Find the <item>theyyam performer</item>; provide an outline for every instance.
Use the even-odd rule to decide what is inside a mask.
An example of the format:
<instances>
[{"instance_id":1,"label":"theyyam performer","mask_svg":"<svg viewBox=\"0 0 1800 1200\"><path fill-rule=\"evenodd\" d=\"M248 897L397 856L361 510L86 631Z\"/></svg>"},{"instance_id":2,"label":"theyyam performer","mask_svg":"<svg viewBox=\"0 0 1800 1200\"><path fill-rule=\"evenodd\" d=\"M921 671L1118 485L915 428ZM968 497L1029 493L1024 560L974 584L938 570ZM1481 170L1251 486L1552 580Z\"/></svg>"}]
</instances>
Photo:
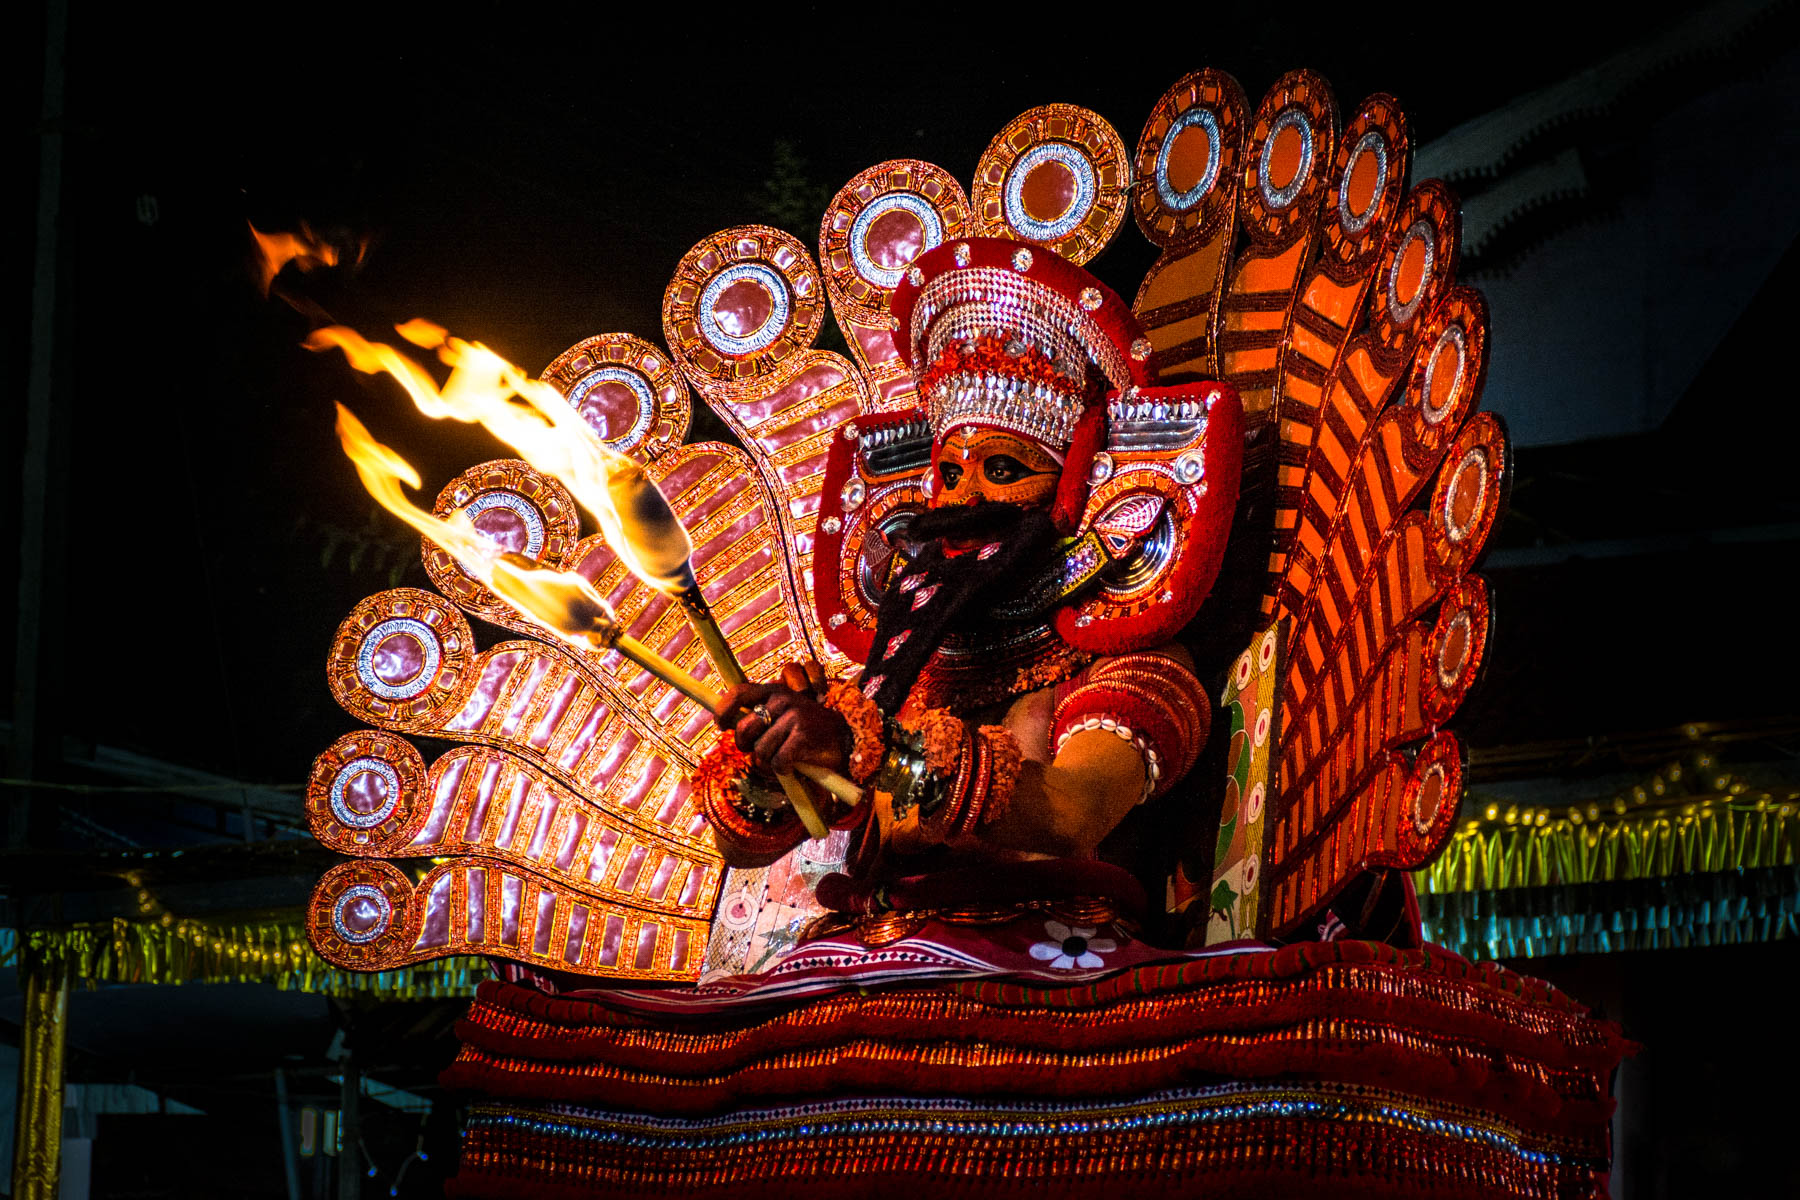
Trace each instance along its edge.
<instances>
[{"instance_id":1,"label":"theyyam performer","mask_svg":"<svg viewBox=\"0 0 1800 1200\"><path fill-rule=\"evenodd\" d=\"M928 162L886 161L849 181L824 215L817 258L787 233L746 225L706 238L682 259L664 297L665 350L627 333L587 338L531 380L442 331L401 330L457 369L442 389L396 352L325 330L359 368L395 373L428 415L480 419L522 454L465 471L424 514L400 493L411 469L346 416L339 429L372 491L422 530L434 592L399 588L364 600L339 629L328 666L334 694L363 722L316 761L307 801L316 836L352 858L320 880L310 916L314 947L334 964L372 971L451 954L487 954L500 970L472 1005L447 1082L474 1092L456 1195L858 1195L924 1180L947 1194L1306 1194L1554 1196L1604 1194L1617 1029L1547 986L1424 944L1411 881L1453 831L1465 758L1449 723L1488 657L1489 592L1473 569L1505 497L1506 434L1478 405L1488 346L1482 298L1456 282L1457 205L1441 183L1408 184L1405 121L1391 97L1372 95L1343 124L1324 80L1293 71L1254 110L1229 75L1203 69L1164 93L1133 151L1098 114L1062 103L1030 109L1000 132L978 164L972 192ZM1084 270L1130 212L1162 254L1129 301ZM685 444L693 388L741 443ZM829 304L854 360L814 347ZM479 648L464 613L526 637ZM461 742L429 765L403 734Z\"/></svg>"},{"instance_id":2,"label":"theyyam performer","mask_svg":"<svg viewBox=\"0 0 1800 1200\"><path fill-rule=\"evenodd\" d=\"M760 867L792 849L805 835L796 816L758 805L739 765L744 754L768 770L806 762L845 771L871 789L870 807L841 814L854 831L845 874L831 879L820 899L833 910L872 916L893 906L893 888L904 889L907 909L928 908L923 896L955 897L963 906L1079 896L1120 901L1141 922L1145 899L1135 878L1096 859L1097 848L1130 811L1180 780L1204 746L1211 705L1176 634L1217 573L1236 490L1241 421L1235 392L1217 383L1155 390L1128 306L1091 276L1060 258L1006 239L963 238L920 255L895 293L892 311L906 337L900 356L919 383L923 410L865 422L871 445L898 428L930 463L910 481L925 505L868 503L873 477L858 443L842 441L827 481L847 480L823 505L840 562L853 562L871 601L845 647L865 665L835 682L790 666L780 683L735 688L718 718L734 734L702 765L702 805L728 863ZM1181 516L1192 584L1162 619L1122 634L1062 636L1052 616L1164 516L1170 502L1155 491L1133 491L1083 523L1095 477L1108 470L1104 436L1107 399L1186 409L1206 432L1189 485L1206 484ZM824 622L848 626L843 605L823 604ZM1042 940L1042 918L1025 924Z\"/></svg>"}]
</instances>

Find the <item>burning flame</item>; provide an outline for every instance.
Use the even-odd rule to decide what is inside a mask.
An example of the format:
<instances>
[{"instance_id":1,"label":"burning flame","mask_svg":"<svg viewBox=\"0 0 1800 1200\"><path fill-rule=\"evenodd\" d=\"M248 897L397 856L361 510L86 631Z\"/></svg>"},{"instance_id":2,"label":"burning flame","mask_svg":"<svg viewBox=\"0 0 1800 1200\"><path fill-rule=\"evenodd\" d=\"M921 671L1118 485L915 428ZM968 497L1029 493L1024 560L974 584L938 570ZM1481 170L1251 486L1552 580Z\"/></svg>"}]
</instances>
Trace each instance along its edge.
<instances>
[{"instance_id":1,"label":"burning flame","mask_svg":"<svg viewBox=\"0 0 1800 1200\"><path fill-rule=\"evenodd\" d=\"M418 507L403 493L401 484L416 490L423 485L415 469L392 449L375 440L353 413L339 403L336 432L366 489L383 507L449 553L471 575L524 614L576 649L588 651L605 648L617 628L617 616L589 580L577 573L540 566L525 556L501 550L478 532L465 512L459 511L446 520Z\"/></svg>"},{"instance_id":2,"label":"burning flame","mask_svg":"<svg viewBox=\"0 0 1800 1200\"><path fill-rule=\"evenodd\" d=\"M250 224L249 228L257 247L260 290L265 297L269 295L274 279L291 261L303 272L322 266L337 266L342 258L336 246L316 236L305 223L301 223L298 233L281 232L263 233ZM360 261L365 247L358 245L353 261Z\"/></svg>"},{"instance_id":3,"label":"burning flame","mask_svg":"<svg viewBox=\"0 0 1800 1200\"><path fill-rule=\"evenodd\" d=\"M666 593L678 594L694 587L691 539L661 492L639 463L606 447L554 385L533 378L483 345L456 338L429 322L414 320L396 328L404 339L431 350L453 370L442 388L420 364L391 346L368 341L354 331L339 325L316 330L305 344L313 350L340 348L353 368L368 374L386 373L399 382L425 416L480 424L512 447L534 468L561 481L597 521L608 544L637 578ZM462 560L457 549L439 540L439 544ZM397 484L389 483L389 490L398 497ZM419 487L415 474L407 482Z\"/></svg>"},{"instance_id":4,"label":"burning flame","mask_svg":"<svg viewBox=\"0 0 1800 1200\"><path fill-rule=\"evenodd\" d=\"M306 343L312 349L340 346L353 367L367 373L385 372L399 381L426 416L477 422L514 447L535 468L562 481L599 522L609 544L632 572L652 586L673 594L697 588L690 561L693 547L686 530L640 465L604 446L554 386L530 378L484 346L455 339L428 322L414 321L397 328L410 343L435 349L453 372L441 390L422 367L390 346L373 344L342 326L319 329ZM473 577L563 642L583 651L612 648L710 710L720 701L715 693L624 633L612 609L588 579L576 573L543 567L520 554L500 552L475 529L465 511L441 519L411 503L400 487L420 488L419 474L397 454L374 439L356 417L339 404L337 432L366 489L385 508L452 555ZM792 775L777 776L787 798L815 839L829 832L802 786ZM833 773L803 766L802 770L847 803L860 802L861 790ZM711 619L694 627L704 643L708 627L727 658L731 652Z\"/></svg>"}]
</instances>

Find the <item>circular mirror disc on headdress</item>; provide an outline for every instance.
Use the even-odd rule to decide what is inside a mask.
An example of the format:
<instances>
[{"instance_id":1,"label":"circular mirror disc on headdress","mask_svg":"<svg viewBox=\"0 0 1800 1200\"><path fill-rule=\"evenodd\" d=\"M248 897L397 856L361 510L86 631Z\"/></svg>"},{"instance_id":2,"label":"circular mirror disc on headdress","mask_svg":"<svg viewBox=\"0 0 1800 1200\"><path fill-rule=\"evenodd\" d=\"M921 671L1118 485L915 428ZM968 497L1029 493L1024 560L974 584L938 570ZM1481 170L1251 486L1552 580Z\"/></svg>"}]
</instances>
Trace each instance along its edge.
<instances>
[{"instance_id":1,"label":"circular mirror disc on headdress","mask_svg":"<svg viewBox=\"0 0 1800 1200\"><path fill-rule=\"evenodd\" d=\"M1131 178L1131 161L1123 140L1108 122L1089 110L1072 105L1056 104L1035 107L1008 124L992 141L980 160L971 200L980 236L1006 237L1041 245L1077 265L1087 262L1107 246L1125 217Z\"/></svg>"}]
</instances>

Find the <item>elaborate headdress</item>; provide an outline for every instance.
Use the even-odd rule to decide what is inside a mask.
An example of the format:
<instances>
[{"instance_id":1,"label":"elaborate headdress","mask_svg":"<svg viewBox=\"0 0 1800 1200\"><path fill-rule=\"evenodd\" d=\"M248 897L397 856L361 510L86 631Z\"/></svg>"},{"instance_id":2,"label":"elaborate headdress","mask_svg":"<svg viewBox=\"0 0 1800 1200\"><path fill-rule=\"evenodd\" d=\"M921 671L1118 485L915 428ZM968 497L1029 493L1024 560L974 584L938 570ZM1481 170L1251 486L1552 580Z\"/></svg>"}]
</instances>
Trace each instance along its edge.
<instances>
[{"instance_id":1,"label":"elaborate headdress","mask_svg":"<svg viewBox=\"0 0 1800 1200\"><path fill-rule=\"evenodd\" d=\"M893 296L892 311L903 336L896 340L902 357L917 378L936 440L957 425L993 426L1030 438L1063 459L1084 416L1101 408L1105 393L1151 383L1148 344L1125 302L1091 275L1053 253L1001 239L970 238L927 252L911 267Z\"/></svg>"},{"instance_id":2,"label":"elaborate headdress","mask_svg":"<svg viewBox=\"0 0 1800 1200\"><path fill-rule=\"evenodd\" d=\"M1064 463L1052 516L1069 536L1058 559L998 616L1054 628L1058 640L1081 651L1114 652L1165 642L1193 617L1216 577L1236 496L1242 435L1235 389L1215 380L1157 388L1151 343L1126 303L1099 280L1049 247L1006 238L949 239L919 256L893 286L890 323L895 354L916 379L918 406L855 423L827 460L819 549L859 568L839 571L837 588L815 583L815 599L833 642L855 659L867 655L886 576L877 559L930 494L932 449L954 428L1000 428L1031 439ZM1070 203L1100 201L1076 188ZM1128 560L1138 568L1127 576L1115 568Z\"/></svg>"}]
</instances>

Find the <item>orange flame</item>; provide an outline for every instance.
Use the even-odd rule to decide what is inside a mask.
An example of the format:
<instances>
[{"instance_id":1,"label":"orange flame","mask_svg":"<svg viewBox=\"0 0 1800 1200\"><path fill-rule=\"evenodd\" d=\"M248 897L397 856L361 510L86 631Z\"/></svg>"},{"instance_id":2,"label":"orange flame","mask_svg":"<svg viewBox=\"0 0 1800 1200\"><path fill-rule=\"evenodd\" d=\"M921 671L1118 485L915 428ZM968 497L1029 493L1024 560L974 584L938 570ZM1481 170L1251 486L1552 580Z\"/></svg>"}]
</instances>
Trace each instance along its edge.
<instances>
[{"instance_id":1,"label":"orange flame","mask_svg":"<svg viewBox=\"0 0 1800 1200\"><path fill-rule=\"evenodd\" d=\"M303 222L297 233L283 232L265 234L250 224L249 228L257 247L260 290L264 296L268 296L274 280L284 267L291 262L303 272L322 266L337 266L342 259L338 247L320 238ZM360 261L365 247L358 245L353 261Z\"/></svg>"},{"instance_id":2,"label":"orange flame","mask_svg":"<svg viewBox=\"0 0 1800 1200\"><path fill-rule=\"evenodd\" d=\"M422 485L416 470L392 449L375 440L352 412L339 403L336 431L342 446L370 495L383 507L449 553L469 573L519 611L574 648L589 651L606 647L618 625L616 615L590 581L577 573L543 567L518 554L502 551L477 531L466 513L459 511L446 520L418 507L403 493L401 485L416 489Z\"/></svg>"},{"instance_id":3,"label":"orange flame","mask_svg":"<svg viewBox=\"0 0 1800 1200\"><path fill-rule=\"evenodd\" d=\"M646 582L670 591L693 586L690 539L659 490L637 464L605 448L575 415L576 428L561 413L574 414L554 387L526 377L486 348L445 337L439 354L454 370L441 391L420 367L390 347L370 344L348 329L320 329L307 344L315 349L338 344L359 371L385 371L398 380L426 415L478 421L516 447L537 469L561 478L600 521L620 559ZM411 503L400 487L420 488L421 478L407 461L374 439L349 410L339 403L337 432L366 489L382 506L448 552L472 576L562 642L584 651L612 648L707 709L714 709L722 697L622 631L610 606L585 576L544 567L519 554L500 551L479 533L463 510L443 520ZM829 832L799 782L784 773L777 780L811 835L819 839ZM849 804L859 803L862 790L834 773L805 765L797 768ZM443 332L419 321L402 328L403 336L435 341ZM529 408L511 403L514 393L529 401ZM573 443L565 453L551 451L559 443Z\"/></svg>"},{"instance_id":4,"label":"orange flame","mask_svg":"<svg viewBox=\"0 0 1800 1200\"><path fill-rule=\"evenodd\" d=\"M635 576L663 592L678 593L694 587L691 540L661 492L637 462L605 446L554 385L531 377L483 345L456 338L431 323L416 319L396 328L408 342L435 351L452 372L441 388L423 366L391 346L368 341L354 331L339 325L316 330L305 344L314 351L338 346L354 369L370 374L386 373L401 384L421 412L430 417L478 423L512 447L537 470L561 481L597 521L608 544Z\"/></svg>"}]
</instances>

